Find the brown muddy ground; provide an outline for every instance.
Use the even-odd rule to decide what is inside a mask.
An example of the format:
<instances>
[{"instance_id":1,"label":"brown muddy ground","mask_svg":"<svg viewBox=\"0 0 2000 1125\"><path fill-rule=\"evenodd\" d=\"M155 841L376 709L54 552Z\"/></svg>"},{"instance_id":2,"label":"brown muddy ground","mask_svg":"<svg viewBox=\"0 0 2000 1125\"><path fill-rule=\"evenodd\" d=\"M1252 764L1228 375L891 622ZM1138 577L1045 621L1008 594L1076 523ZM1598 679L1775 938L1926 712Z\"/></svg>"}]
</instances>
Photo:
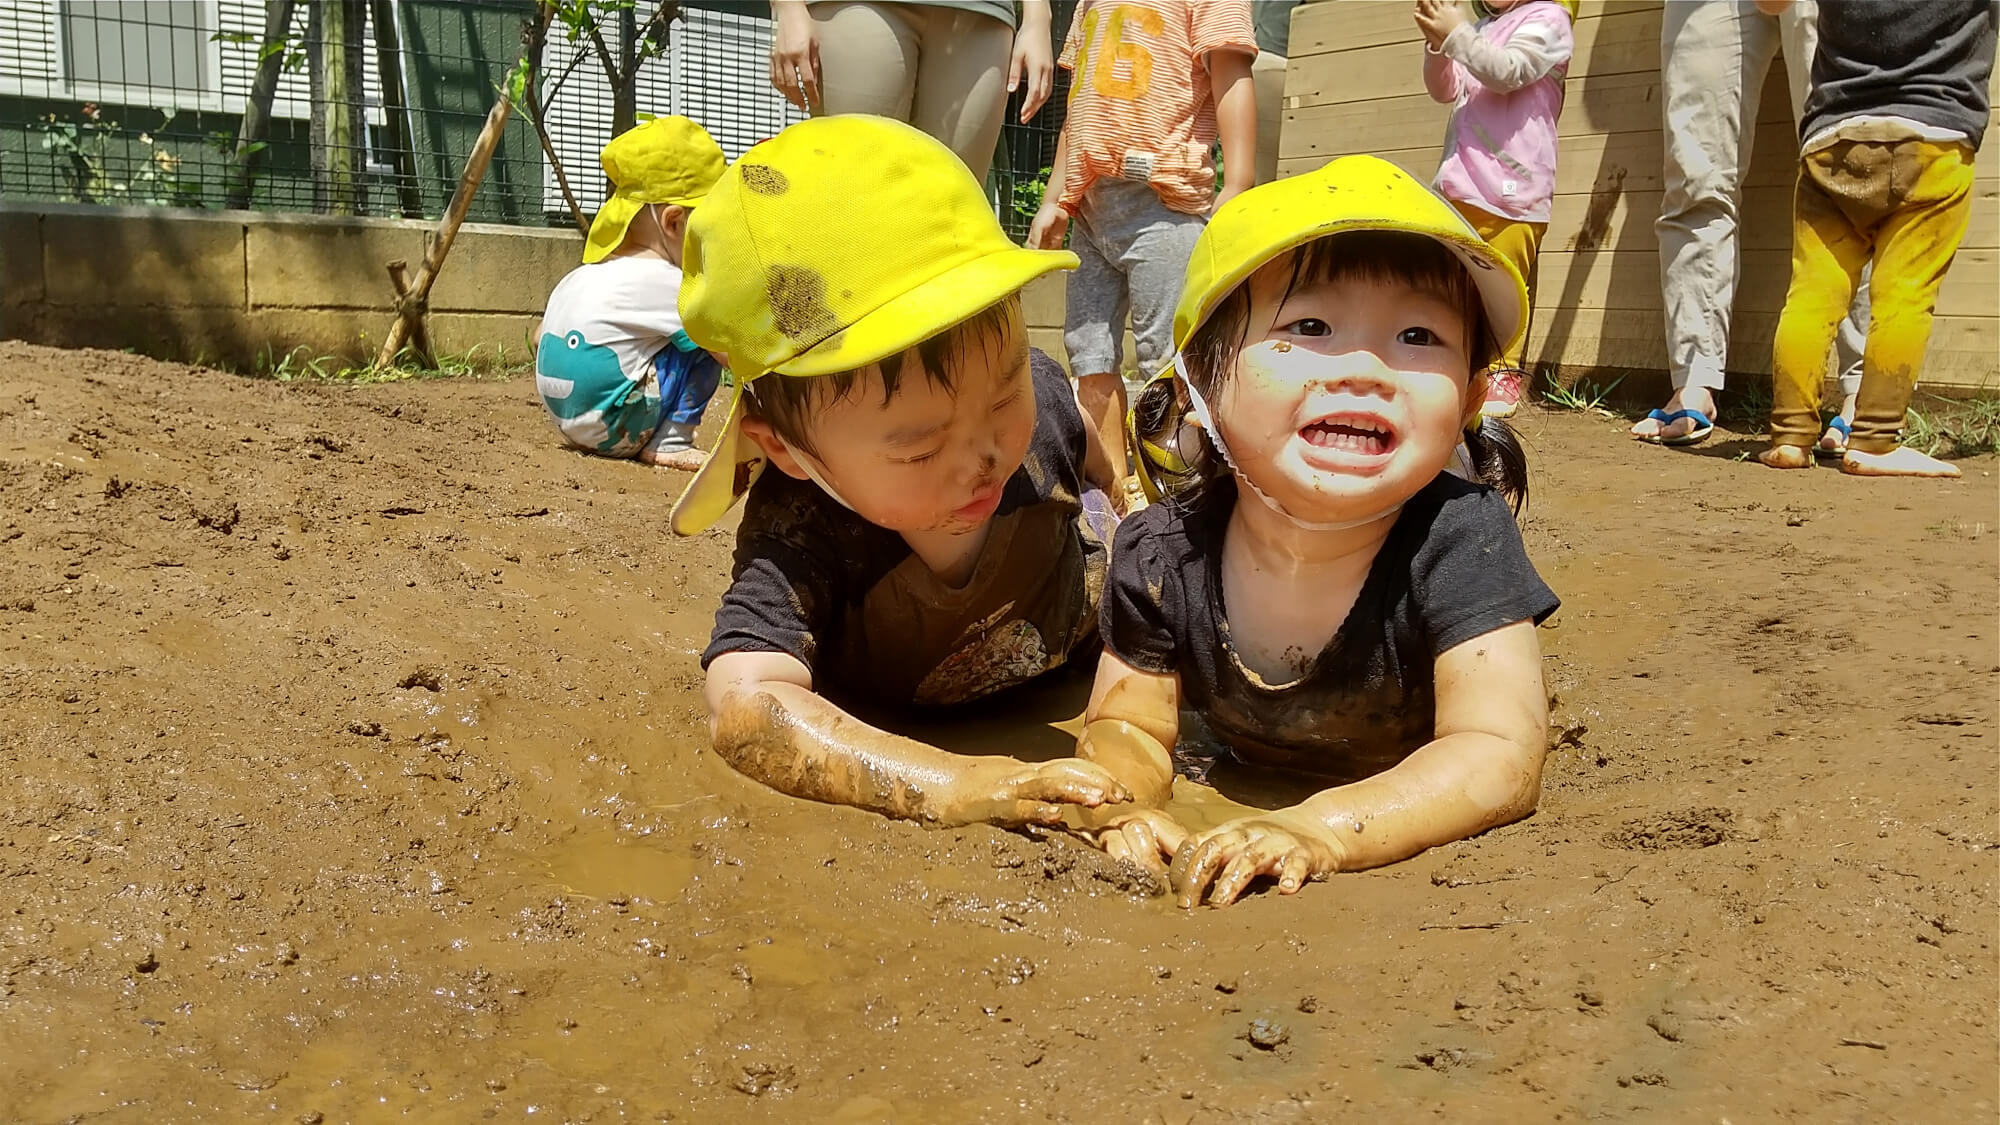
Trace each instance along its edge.
<instances>
[{"instance_id":1,"label":"brown muddy ground","mask_svg":"<svg viewBox=\"0 0 2000 1125\"><path fill-rule=\"evenodd\" d=\"M1567 605L1545 637L1558 743L1537 817L1394 867L1216 911L1181 912L1078 844L980 828L936 832L780 797L741 780L702 749L695 657L726 574L727 533L676 543L663 530L675 474L566 454L551 442L526 381L286 387L121 355L0 346L0 1119L10 1122L303 1121L1403 1121L1408 1120L1991 1121L1996 1107L1996 689L1996 463L1977 459L1958 484L1867 481L1746 466L1738 439L1687 454L1634 445L1601 416L1530 414L1539 496L1526 525L1530 550ZM1053 754L1081 698L1073 684L946 736Z\"/></svg>"}]
</instances>

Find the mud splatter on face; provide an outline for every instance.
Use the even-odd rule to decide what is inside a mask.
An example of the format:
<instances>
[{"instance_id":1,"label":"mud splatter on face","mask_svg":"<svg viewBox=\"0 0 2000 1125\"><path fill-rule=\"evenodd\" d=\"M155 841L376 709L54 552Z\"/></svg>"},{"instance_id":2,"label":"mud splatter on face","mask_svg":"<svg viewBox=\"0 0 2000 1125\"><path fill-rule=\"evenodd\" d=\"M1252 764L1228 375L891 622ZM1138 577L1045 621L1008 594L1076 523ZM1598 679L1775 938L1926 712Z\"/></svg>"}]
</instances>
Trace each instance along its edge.
<instances>
[{"instance_id":1,"label":"mud splatter on face","mask_svg":"<svg viewBox=\"0 0 2000 1125\"><path fill-rule=\"evenodd\" d=\"M789 190L789 179L781 170L760 164L748 164L741 167L742 182L747 189L761 195L772 196L781 195Z\"/></svg>"},{"instance_id":2,"label":"mud splatter on face","mask_svg":"<svg viewBox=\"0 0 2000 1125\"><path fill-rule=\"evenodd\" d=\"M789 338L816 343L843 328L836 315L826 302L824 277L818 270L774 264L766 269L767 293L776 327Z\"/></svg>"}]
</instances>

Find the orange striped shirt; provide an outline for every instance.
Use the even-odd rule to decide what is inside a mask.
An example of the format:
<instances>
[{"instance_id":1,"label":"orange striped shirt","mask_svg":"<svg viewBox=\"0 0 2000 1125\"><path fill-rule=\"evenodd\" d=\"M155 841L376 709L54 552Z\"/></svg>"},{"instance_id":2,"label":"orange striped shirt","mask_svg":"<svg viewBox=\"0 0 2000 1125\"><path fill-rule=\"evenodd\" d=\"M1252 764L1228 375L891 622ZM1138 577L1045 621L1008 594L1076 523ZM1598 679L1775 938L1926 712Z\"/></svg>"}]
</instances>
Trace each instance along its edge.
<instances>
[{"instance_id":1,"label":"orange striped shirt","mask_svg":"<svg viewBox=\"0 0 2000 1125\"><path fill-rule=\"evenodd\" d=\"M1214 200L1215 169L1211 151L1217 139L1216 111L1206 56L1221 49L1257 54L1249 0L1087 0L1077 8L1058 63L1072 72L1067 123L1063 191L1057 205L1073 216L1090 184L1103 177L1149 182L1169 209L1204 215Z\"/></svg>"}]
</instances>

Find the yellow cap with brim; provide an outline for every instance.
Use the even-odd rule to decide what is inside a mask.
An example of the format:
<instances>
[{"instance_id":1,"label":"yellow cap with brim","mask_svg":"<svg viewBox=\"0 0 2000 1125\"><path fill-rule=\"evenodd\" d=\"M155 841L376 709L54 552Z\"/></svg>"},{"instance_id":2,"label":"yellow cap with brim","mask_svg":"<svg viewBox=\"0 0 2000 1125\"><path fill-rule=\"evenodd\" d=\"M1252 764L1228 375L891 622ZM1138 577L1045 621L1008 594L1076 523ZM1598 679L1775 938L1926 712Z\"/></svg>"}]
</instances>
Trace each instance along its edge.
<instances>
[{"instance_id":1,"label":"yellow cap with brim","mask_svg":"<svg viewBox=\"0 0 2000 1125\"><path fill-rule=\"evenodd\" d=\"M1221 301L1262 266L1285 253L1326 236L1349 231L1390 231L1421 235L1441 243L1464 264L1480 296L1496 350L1472 357L1477 372L1510 352L1525 329L1528 295L1517 269L1483 240L1453 206L1394 164L1370 155L1338 157L1314 171L1250 188L1220 209L1197 239L1172 327L1177 354ZM1155 484L1141 465L1142 482L1150 495L1157 495ZM1172 378L1172 364L1153 375L1154 380ZM1137 446L1147 460L1152 451Z\"/></svg>"},{"instance_id":2,"label":"yellow cap with brim","mask_svg":"<svg viewBox=\"0 0 2000 1125\"><path fill-rule=\"evenodd\" d=\"M745 386L762 377L812 377L860 369L911 348L1010 296L1038 276L1078 265L1072 252L1027 250L1007 239L981 186L948 147L907 124L880 117L845 114L802 121L749 150L725 174L690 221L684 252L680 310L685 330L701 346L727 356L735 387L716 445L673 509L670 526L679 535L697 534L722 517L764 469L764 452L741 434Z\"/></svg>"},{"instance_id":3,"label":"yellow cap with brim","mask_svg":"<svg viewBox=\"0 0 2000 1125\"><path fill-rule=\"evenodd\" d=\"M648 204L669 204L692 207L701 202L725 172L726 160L719 146L701 126L685 116L662 116L643 123L617 136L603 149L599 161L615 190L594 216L583 253L584 263L598 262L619 248L634 217Z\"/></svg>"}]
</instances>

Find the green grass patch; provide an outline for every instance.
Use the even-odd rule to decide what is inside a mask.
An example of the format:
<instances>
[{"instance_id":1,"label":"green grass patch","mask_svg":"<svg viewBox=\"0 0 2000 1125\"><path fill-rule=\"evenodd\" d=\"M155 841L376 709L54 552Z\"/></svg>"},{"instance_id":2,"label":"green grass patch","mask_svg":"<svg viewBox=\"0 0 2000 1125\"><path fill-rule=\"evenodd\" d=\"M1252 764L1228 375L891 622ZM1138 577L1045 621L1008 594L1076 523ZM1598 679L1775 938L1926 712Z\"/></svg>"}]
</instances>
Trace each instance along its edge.
<instances>
[{"instance_id":1,"label":"green grass patch","mask_svg":"<svg viewBox=\"0 0 2000 1125\"><path fill-rule=\"evenodd\" d=\"M1904 443L1933 456L1948 458L1961 458L2000 452L2000 394L1984 392L1968 397L1960 398L1920 393L1907 413Z\"/></svg>"},{"instance_id":2,"label":"green grass patch","mask_svg":"<svg viewBox=\"0 0 2000 1125\"><path fill-rule=\"evenodd\" d=\"M1608 403L1625 376L1621 375L1608 384L1600 384L1592 380L1580 379L1566 386L1553 381L1547 383L1543 391L1544 402L1553 408L1570 411L1596 412L1608 415L1614 415Z\"/></svg>"},{"instance_id":3,"label":"green grass patch","mask_svg":"<svg viewBox=\"0 0 2000 1125\"><path fill-rule=\"evenodd\" d=\"M412 349L405 348L390 366L378 369L371 364L356 364L346 357L314 354L310 348L302 345L280 355L267 348L259 354L248 377L284 382L315 382L366 385L425 379L471 378L509 378L532 366L532 358L525 352L478 345L464 352L436 356L436 367L423 366Z\"/></svg>"}]
</instances>

